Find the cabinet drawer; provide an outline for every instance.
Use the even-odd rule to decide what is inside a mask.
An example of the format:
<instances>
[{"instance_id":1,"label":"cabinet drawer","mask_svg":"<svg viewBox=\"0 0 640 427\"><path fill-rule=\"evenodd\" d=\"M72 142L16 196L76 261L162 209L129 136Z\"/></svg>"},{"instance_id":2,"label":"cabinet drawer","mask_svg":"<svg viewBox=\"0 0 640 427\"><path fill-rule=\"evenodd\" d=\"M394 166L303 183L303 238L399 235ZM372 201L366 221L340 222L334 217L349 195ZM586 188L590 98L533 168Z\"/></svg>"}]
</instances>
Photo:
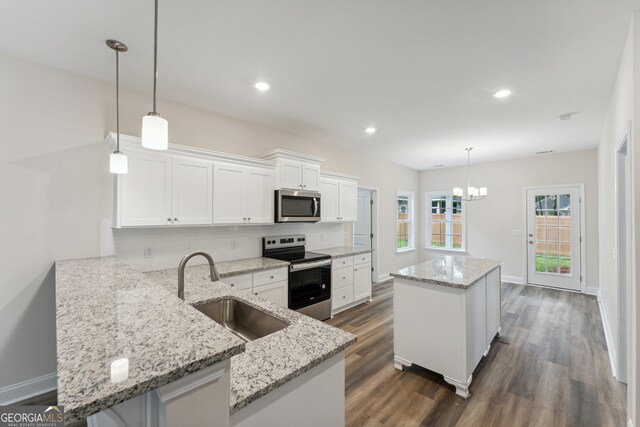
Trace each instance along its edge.
<instances>
[{"instance_id":1,"label":"cabinet drawer","mask_svg":"<svg viewBox=\"0 0 640 427\"><path fill-rule=\"evenodd\" d=\"M344 257L336 258L332 260L332 268L334 269L338 269L346 267L349 267L353 265L353 256L347 256L349 257Z\"/></svg>"},{"instance_id":2,"label":"cabinet drawer","mask_svg":"<svg viewBox=\"0 0 640 427\"><path fill-rule=\"evenodd\" d=\"M366 253L362 254L356 255L352 258L354 258L354 265L369 263L371 262L371 253Z\"/></svg>"},{"instance_id":3,"label":"cabinet drawer","mask_svg":"<svg viewBox=\"0 0 640 427\"><path fill-rule=\"evenodd\" d=\"M332 270L332 282L333 289L341 288L353 284L353 269L354 268L350 267L343 268Z\"/></svg>"},{"instance_id":4,"label":"cabinet drawer","mask_svg":"<svg viewBox=\"0 0 640 427\"><path fill-rule=\"evenodd\" d=\"M238 289L251 289L253 284L252 274L242 274L244 275L239 275L228 277L221 279L225 283L230 285Z\"/></svg>"},{"instance_id":5,"label":"cabinet drawer","mask_svg":"<svg viewBox=\"0 0 640 427\"><path fill-rule=\"evenodd\" d=\"M334 289L332 297L332 309L337 309L353 302L353 285L349 285L338 289Z\"/></svg>"},{"instance_id":6,"label":"cabinet drawer","mask_svg":"<svg viewBox=\"0 0 640 427\"><path fill-rule=\"evenodd\" d=\"M259 272L253 274L253 285L254 287L277 282L284 281L288 281L288 273L287 268L280 268L278 269L270 270Z\"/></svg>"}]
</instances>

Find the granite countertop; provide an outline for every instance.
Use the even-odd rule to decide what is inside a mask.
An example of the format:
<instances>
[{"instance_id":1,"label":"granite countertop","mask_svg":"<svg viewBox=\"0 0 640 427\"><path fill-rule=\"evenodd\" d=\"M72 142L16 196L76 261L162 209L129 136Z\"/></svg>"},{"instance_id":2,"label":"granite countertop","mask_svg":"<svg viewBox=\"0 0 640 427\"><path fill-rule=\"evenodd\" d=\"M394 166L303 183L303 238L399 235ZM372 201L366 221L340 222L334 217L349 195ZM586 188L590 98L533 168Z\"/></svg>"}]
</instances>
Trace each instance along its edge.
<instances>
[{"instance_id":1,"label":"granite countertop","mask_svg":"<svg viewBox=\"0 0 640 427\"><path fill-rule=\"evenodd\" d=\"M313 252L329 255L333 258L337 258L356 255L361 254L368 253L372 252L372 249L358 248L350 246L343 246L341 247L337 247L315 250Z\"/></svg>"},{"instance_id":2,"label":"granite countertop","mask_svg":"<svg viewBox=\"0 0 640 427\"><path fill-rule=\"evenodd\" d=\"M228 298L237 299L262 310L289 324L286 328L254 341L246 343L244 352L231 358L231 392L230 413L233 413L285 383L342 351L356 341L356 336L253 295L249 292L235 289L221 281L212 283L208 277L208 265L206 269L187 268L185 272L185 301L195 306L216 300ZM177 281L177 269L143 273L149 278L169 291L175 290Z\"/></svg>"},{"instance_id":3,"label":"granite countertop","mask_svg":"<svg viewBox=\"0 0 640 427\"><path fill-rule=\"evenodd\" d=\"M255 258L251 258L215 263L218 272L221 278L244 274L252 273L279 268L288 267L289 262L263 257L257 257ZM195 268L205 270L207 277L209 274L209 268L208 264L186 267L185 271Z\"/></svg>"},{"instance_id":4,"label":"granite countertop","mask_svg":"<svg viewBox=\"0 0 640 427\"><path fill-rule=\"evenodd\" d=\"M492 270L500 266L503 261L457 256L440 256L425 262L404 268L389 274L393 277L452 287L462 288L466 289L473 285L476 281Z\"/></svg>"},{"instance_id":5,"label":"granite countertop","mask_svg":"<svg viewBox=\"0 0 640 427\"><path fill-rule=\"evenodd\" d=\"M56 302L58 402L65 407L65 423L73 422L224 360L242 352L245 347L244 342L218 324L207 318L177 297L174 289L167 292L145 276L114 257L56 261ZM129 363L128 378L115 384L111 380L111 362L126 357Z\"/></svg>"}]
</instances>

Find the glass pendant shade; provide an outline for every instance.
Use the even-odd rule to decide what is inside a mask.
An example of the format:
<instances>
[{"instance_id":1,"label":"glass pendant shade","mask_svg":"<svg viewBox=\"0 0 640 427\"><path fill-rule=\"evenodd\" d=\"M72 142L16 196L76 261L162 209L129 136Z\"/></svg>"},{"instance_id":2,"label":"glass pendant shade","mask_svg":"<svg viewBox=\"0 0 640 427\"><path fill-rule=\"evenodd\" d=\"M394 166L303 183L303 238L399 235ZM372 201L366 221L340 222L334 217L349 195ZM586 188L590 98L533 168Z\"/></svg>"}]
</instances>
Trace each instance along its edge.
<instances>
[{"instance_id":1,"label":"glass pendant shade","mask_svg":"<svg viewBox=\"0 0 640 427\"><path fill-rule=\"evenodd\" d=\"M143 117L141 142L143 147L155 150L168 150L168 121L158 115L148 115Z\"/></svg>"},{"instance_id":2,"label":"glass pendant shade","mask_svg":"<svg viewBox=\"0 0 640 427\"><path fill-rule=\"evenodd\" d=\"M487 187L480 187L479 190L479 195L482 196L487 196L488 190L487 192Z\"/></svg>"},{"instance_id":3,"label":"glass pendant shade","mask_svg":"<svg viewBox=\"0 0 640 427\"><path fill-rule=\"evenodd\" d=\"M110 155L110 172L116 174L128 174L128 159L126 155L121 152L115 152Z\"/></svg>"},{"instance_id":4,"label":"glass pendant shade","mask_svg":"<svg viewBox=\"0 0 640 427\"><path fill-rule=\"evenodd\" d=\"M453 195L457 197L463 197L463 189L461 188L457 188L457 187L453 189Z\"/></svg>"}]
</instances>

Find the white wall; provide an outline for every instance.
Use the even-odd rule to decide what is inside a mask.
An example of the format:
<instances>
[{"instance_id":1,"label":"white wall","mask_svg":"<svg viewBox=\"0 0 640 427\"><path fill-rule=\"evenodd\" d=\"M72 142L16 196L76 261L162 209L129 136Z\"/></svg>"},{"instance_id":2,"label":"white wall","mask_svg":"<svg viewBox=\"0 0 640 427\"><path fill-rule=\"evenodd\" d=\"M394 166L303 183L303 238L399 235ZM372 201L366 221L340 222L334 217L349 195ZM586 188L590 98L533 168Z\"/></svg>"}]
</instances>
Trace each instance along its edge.
<instances>
[{"instance_id":1,"label":"white wall","mask_svg":"<svg viewBox=\"0 0 640 427\"><path fill-rule=\"evenodd\" d=\"M103 141L107 132L115 130L114 90L112 85L0 54L0 128L3 132L0 171L1 204L0 291L3 295L0 308L0 388L56 371L53 260L96 256L114 246L133 259L145 240L158 242L158 256L176 253L193 238L196 244L203 238L228 238L229 233L242 234L227 227L218 230L208 229L198 236L197 228L182 232L161 230L135 231L119 231L114 242L109 230L102 226L109 217L110 176L108 172L108 151ZM254 156L278 147L327 158L324 169L362 176L361 184L379 188L380 205L379 268L384 272L417 262L417 252L399 255L395 254L395 196L397 187L418 190L418 172L384 161L266 128L178 104L159 100L159 110L170 122L170 141L220 151ZM121 132L139 136L141 119L150 109L150 96L123 90L121 96ZM316 230L323 230L330 242L338 242L345 226L322 225ZM255 232L271 233L266 227L250 228L245 239L247 252L255 254ZM315 231L312 240L317 249L324 245Z\"/></svg>"},{"instance_id":2,"label":"white wall","mask_svg":"<svg viewBox=\"0 0 640 427\"><path fill-rule=\"evenodd\" d=\"M526 232L523 209L523 188L529 186L585 183L586 229L586 287L598 287L598 226L597 157L596 149L577 152L540 156L490 163L471 165L472 185L488 187L489 194L486 199L467 203L466 221L467 225L467 252L472 256L492 258L504 261L502 274L511 278L524 278L523 240ZM424 193L428 191L450 191L454 187L464 187L466 183L466 166L430 170L421 172L420 182L421 203L424 204ZM423 258L444 253L437 250L423 250ZM424 249L425 243L424 236L420 236L420 244ZM516 229L521 235L513 235Z\"/></svg>"}]
</instances>

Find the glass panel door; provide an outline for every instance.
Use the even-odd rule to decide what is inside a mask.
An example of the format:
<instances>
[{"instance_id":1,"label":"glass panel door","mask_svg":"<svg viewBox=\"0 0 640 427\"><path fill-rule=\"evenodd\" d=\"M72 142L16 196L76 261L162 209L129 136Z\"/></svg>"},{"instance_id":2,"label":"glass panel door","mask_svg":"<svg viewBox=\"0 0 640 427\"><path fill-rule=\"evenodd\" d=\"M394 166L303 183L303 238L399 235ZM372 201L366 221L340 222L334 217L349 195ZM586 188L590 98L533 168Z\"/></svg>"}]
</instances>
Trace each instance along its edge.
<instances>
[{"instance_id":1,"label":"glass panel door","mask_svg":"<svg viewBox=\"0 0 640 427\"><path fill-rule=\"evenodd\" d=\"M576 290L580 290L580 196L578 187L568 188L548 188L527 190L527 239L528 283Z\"/></svg>"}]
</instances>

